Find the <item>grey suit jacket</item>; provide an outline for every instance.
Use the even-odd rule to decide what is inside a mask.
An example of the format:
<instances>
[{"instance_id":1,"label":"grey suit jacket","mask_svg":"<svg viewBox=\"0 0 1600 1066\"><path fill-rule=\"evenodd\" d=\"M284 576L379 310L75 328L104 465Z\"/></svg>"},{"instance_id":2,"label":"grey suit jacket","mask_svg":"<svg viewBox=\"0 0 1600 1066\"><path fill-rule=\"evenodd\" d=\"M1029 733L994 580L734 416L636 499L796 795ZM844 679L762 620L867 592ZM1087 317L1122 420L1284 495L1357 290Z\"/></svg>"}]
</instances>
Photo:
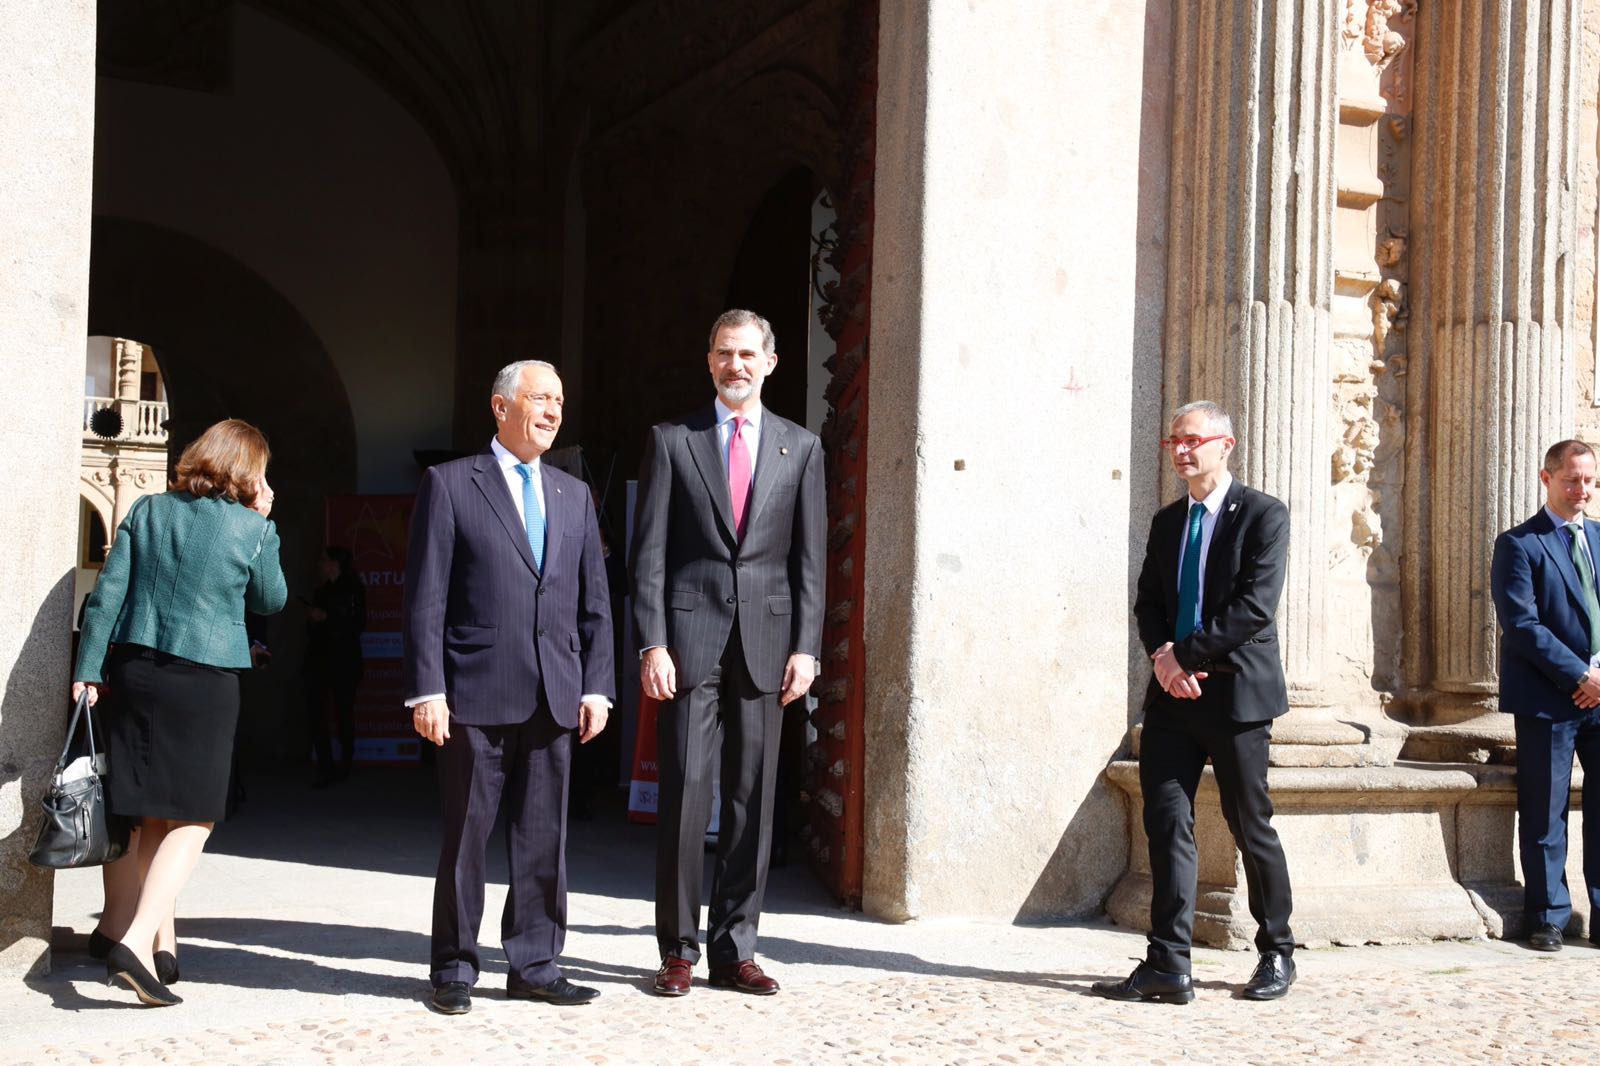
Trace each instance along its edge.
<instances>
[{"instance_id":1,"label":"grey suit jacket","mask_svg":"<svg viewBox=\"0 0 1600 1066\"><path fill-rule=\"evenodd\" d=\"M825 599L826 513L822 446L816 435L766 409L763 414L744 541L737 539L727 474L717 436L714 406L708 405L686 418L653 426L641 470L633 541L634 617L641 647L666 646L675 658L680 693L702 682L719 660L737 619L749 676L763 692L778 691L788 657L796 652L819 656Z\"/></svg>"},{"instance_id":2,"label":"grey suit jacket","mask_svg":"<svg viewBox=\"0 0 1600 1066\"><path fill-rule=\"evenodd\" d=\"M581 695L594 694L615 698L614 662L608 588L595 514L587 485L541 462L547 524L543 572L536 569L524 526L493 452L487 447L477 455L429 468L419 488L408 545L403 629L406 694L409 698L445 691L453 718L471 725L510 725L533 716L541 689L554 720L567 729L577 725Z\"/></svg>"}]
</instances>

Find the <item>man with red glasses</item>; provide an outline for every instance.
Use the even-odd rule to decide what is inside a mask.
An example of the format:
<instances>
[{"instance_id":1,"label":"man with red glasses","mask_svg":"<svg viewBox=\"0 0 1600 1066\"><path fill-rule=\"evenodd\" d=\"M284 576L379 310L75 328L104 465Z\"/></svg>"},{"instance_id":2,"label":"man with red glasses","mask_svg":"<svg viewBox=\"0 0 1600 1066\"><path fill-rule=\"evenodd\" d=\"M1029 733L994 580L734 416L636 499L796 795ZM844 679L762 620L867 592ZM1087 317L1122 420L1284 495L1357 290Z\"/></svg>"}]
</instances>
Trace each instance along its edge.
<instances>
[{"instance_id":1,"label":"man with red glasses","mask_svg":"<svg viewBox=\"0 0 1600 1066\"><path fill-rule=\"evenodd\" d=\"M1217 404L1201 401L1179 407L1162 444L1189 490L1184 498L1160 510L1153 520L1133 608L1141 639L1152 660L1153 674L1146 694L1139 760L1143 813L1152 879L1151 924L1146 958L1127 979L1094 983L1095 993L1118 1000L1187 1003L1193 1000L1190 953L1197 891L1194 798L1208 757L1212 761L1224 816L1243 857L1251 913L1257 923L1258 963L1242 994L1262 1001L1284 997L1296 976L1290 927L1291 889L1285 857L1274 827L1267 777L1272 720L1289 709L1274 620L1285 578L1290 518L1283 502L1234 480L1226 465L1236 443L1230 416Z\"/></svg>"}]
</instances>

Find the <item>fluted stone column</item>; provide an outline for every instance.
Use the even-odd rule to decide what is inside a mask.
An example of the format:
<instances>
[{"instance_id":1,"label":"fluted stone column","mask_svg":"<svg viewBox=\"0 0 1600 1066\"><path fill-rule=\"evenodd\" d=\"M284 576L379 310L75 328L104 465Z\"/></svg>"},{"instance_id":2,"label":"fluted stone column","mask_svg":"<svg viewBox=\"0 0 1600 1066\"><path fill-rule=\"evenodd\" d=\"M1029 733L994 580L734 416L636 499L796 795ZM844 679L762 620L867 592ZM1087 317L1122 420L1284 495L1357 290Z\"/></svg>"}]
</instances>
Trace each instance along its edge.
<instances>
[{"instance_id":1,"label":"fluted stone column","mask_svg":"<svg viewBox=\"0 0 1600 1066\"><path fill-rule=\"evenodd\" d=\"M1235 4L1177 5L1172 221L1165 387L1169 408L1192 399L1213 399L1233 412L1239 443L1233 466L1236 477L1283 500L1292 512L1289 569L1278 622L1293 711L1276 729L1274 759L1281 764L1369 763L1385 760L1363 743L1370 733L1335 719L1322 690L1329 489L1333 255L1336 8L1335 0L1254 0ZM1174 499L1181 487L1169 477L1164 491Z\"/></svg>"},{"instance_id":2,"label":"fluted stone column","mask_svg":"<svg viewBox=\"0 0 1600 1066\"><path fill-rule=\"evenodd\" d=\"M1545 448L1573 432L1573 347L1577 177L1579 0L1485 0L1474 4L1423 4L1419 13L1417 181L1412 216L1421 251L1417 259L1413 409L1428 412L1424 432L1414 438L1408 481L1416 487L1407 524L1415 566L1408 585L1407 674L1423 688L1410 703L1415 729L1406 749L1407 757L1500 761L1513 745L1510 718L1493 713L1497 681L1497 632L1488 578L1495 535L1538 510L1544 496L1538 477Z\"/></svg>"}]
</instances>

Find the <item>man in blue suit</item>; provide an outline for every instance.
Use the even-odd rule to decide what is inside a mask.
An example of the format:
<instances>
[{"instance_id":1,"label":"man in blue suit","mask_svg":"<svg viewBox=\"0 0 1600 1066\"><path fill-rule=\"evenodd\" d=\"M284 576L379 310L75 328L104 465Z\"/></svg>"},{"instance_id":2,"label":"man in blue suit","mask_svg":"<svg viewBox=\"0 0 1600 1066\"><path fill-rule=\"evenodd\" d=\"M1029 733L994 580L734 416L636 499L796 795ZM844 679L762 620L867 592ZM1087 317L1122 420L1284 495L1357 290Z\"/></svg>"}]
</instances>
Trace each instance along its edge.
<instances>
[{"instance_id":1,"label":"man in blue suit","mask_svg":"<svg viewBox=\"0 0 1600 1066\"><path fill-rule=\"evenodd\" d=\"M1595 490L1596 459L1589 444L1567 439L1548 449L1540 479L1547 491L1546 506L1530 519L1498 536L1494 549L1491 586L1500 626L1500 710L1515 714L1520 855L1525 885L1525 915L1532 949L1558 952L1573 909L1565 874L1570 783L1575 753L1585 772L1584 872L1589 891L1591 922L1600 914L1600 685L1600 604L1596 588L1596 564L1600 559L1600 530L1583 513ZM1591 939L1600 944L1600 932L1591 924Z\"/></svg>"},{"instance_id":2,"label":"man in blue suit","mask_svg":"<svg viewBox=\"0 0 1600 1066\"><path fill-rule=\"evenodd\" d=\"M563 400L562 381L549 363L523 360L497 374L490 401L498 433L479 454L428 469L419 488L411 525L404 612L405 677L415 729L437 746L443 841L434 888L430 1006L444 1014L465 1014L481 967L476 941L484 903L486 844L502 802L508 809L509 888L500 931L509 967L507 997L575 1006L597 997L598 991L569 983L557 966L566 930L565 826L572 737L586 743L603 729L616 690L608 586L592 499L584 483L539 461L561 427Z\"/></svg>"}]
</instances>

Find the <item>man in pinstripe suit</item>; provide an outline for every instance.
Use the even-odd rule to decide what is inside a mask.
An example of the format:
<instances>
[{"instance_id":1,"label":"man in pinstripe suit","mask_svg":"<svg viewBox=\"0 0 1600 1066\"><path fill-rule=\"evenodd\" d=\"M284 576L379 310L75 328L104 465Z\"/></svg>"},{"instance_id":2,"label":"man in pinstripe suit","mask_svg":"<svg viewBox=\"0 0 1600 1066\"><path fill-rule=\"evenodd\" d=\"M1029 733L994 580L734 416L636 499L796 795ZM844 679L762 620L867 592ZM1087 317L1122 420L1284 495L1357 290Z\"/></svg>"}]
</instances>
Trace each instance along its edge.
<instances>
[{"instance_id":1,"label":"man in pinstripe suit","mask_svg":"<svg viewBox=\"0 0 1600 1066\"><path fill-rule=\"evenodd\" d=\"M782 705L804 696L816 676L824 605L825 513L822 448L817 436L761 407L761 385L778 361L770 323L750 311L732 310L719 317L712 327L708 364L718 398L684 419L653 426L640 478L633 549L635 622L640 636L641 681L646 695L663 702L658 718L659 795L657 873L657 937L662 962L652 988L664 996L686 995L698 957L703 838L709 817L715 760L720 760L721 811L707 935L711 985L767 996L779 990L753 958L770 852Z\"/></svg>"},{"instance_id":2,"label":"man in pinstripe suit","mask_svg":"<svg viewBox=\"0 0 1600 1066\"><path fill-rule=\"evenodd\" d=\"M481 968L476 940L484 903L486 843L503 801L508 809L509 890L502 919L502 941L509 966L507 996L566 1005L585 1003L599 992L569 983L556 964L566 929L565 824L572 736L586 743L604 728L615 688L608 587L592 499L583 482L539 462L562 423L562 382L550 364L527 360L503 368L492 389L491 409L499 427L493 440L477 455L435 466L424 476L413 513L407 562L404 625L406 686L417 732L440 747L438 764L443 830L434 896L430 1003L439 1013L465 1014Z\"/></svg>"}]
</instances>

